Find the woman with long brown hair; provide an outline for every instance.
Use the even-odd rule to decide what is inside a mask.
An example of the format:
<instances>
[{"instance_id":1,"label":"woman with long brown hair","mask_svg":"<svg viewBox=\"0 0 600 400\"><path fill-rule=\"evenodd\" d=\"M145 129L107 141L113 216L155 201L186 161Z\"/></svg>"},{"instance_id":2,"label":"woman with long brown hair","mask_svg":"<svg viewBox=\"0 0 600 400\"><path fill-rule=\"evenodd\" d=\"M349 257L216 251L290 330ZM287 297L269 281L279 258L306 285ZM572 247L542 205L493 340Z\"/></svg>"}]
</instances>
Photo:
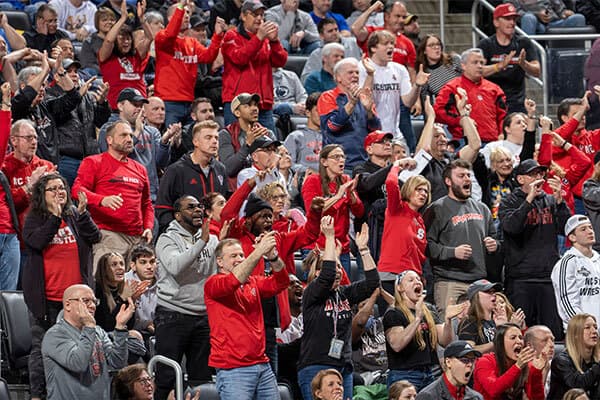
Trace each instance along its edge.
<instances>
[{"instance_id":1,"label":"woman with long brown hair","mask_svg":"<svg viewBox=\"0 0 600 400\"><path fill-rule=\"evenodd\" d=\"M515 400L519 399L538 400L545 400L542 371L549 361L549 352L546 348L536 356L534 348L526 347L519 325L509 323L497 327L494 343L495 352L483 355L476 363L474 373L474 389L484 396L484 400L502 400L506 399Z\"/></svg>"},{"instance_id":2,"label":"woman with long brown hair","mask_svg":"<svg viewBox=\"0 0 600 400\"><path fill-rule=\"evenodd\" d=\"M438 344L445 346L453 340L453 332L451 320L466 308L466 303L455 305L448 305L445 316L445 320L443 324L433 306L424 302L425 296L421 279L417 273L411 270L407 270L397 275L394 293L395 301L394 307L387 310L383 318L385 332L389 371L387 384L388 388L395 382L403 379L409 381L419 390L433 382L432 367L439 363L436 349Z\"/></svg>"}]
</instances>

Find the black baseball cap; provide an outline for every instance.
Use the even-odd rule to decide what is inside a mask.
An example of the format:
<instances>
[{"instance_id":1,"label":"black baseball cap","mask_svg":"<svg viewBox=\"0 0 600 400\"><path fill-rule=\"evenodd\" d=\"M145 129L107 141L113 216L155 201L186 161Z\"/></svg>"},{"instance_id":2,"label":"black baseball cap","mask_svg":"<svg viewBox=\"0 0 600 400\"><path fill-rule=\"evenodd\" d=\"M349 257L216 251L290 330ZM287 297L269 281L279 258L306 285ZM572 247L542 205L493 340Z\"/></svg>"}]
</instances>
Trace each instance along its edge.
<instances>
[{"instance_id":1,"label":"black baseball cap","mask_svg":"<svg viewBox=\"0 0 600 400\"><path fill-rule=\"evenodd\" d=\"M254 153L256 150L261 149L267 148L271 146L278 147L281 145L281 142L272 139L268 136L263 135L255 139L250 147L250 154Z\"/></svg>"},{"instance_id":2,"label":"black baseball cap","mask_svg":"<svg viewBox=\"0 0 600 400\"><path fill-rule=\"evenodd\" d=\"M118 97L117 102L125 101L126 100L132 102L139 102L148 103L148 101L137 89L133 88L125 88L119 93Z\"/></svg>"},{"instance_id":3,"label":"black baseball cap","mask_svg":"<svg viewBox=\"0 0 600 400\"><path fill-rule=\"evenodd\" d=\"M485 279L480 279L470 284L467 290L467 297L471 301L475 294L481 291L486 292L492 289L496 291L501 291L503 286L499 283L493 283Z\"/></svg>"},{"instance_id":4,"label":"black baseball cap","mask_svg":"<svg viewBox=\"0 0 600 400\"><path fill-rule=\"evenodd\" d=\"M520 175L526 175L536 170L540 169L546 172L547 168L548 167L542 166L535 160L533 159L526 159L528 160L523 160L515 169L515 176Z\"/></svg>"},{"instance_id":5,"label":"black baseball cap","mask_svg":"<svg viewBox=\"0 0 600 400\"><path fill-rule=\"evenodd\" d=\"M242 4L241 11L243 13L249 11L254 12L260 9L265 9L266 11L267 7L259 0L247 0Z\"/></svg>"},{"instance_id":6,"label":"black baseball cap","mask_svg":"<svg viewBox=\"0 0 600 400\"><path fill-rule=\"evenodd\" d=\"M457 358L463 357L472 354L476 357L481 357L481 353L473 348L469 343L463 340L457 340L447 345L444 351L444 358L454 357Z\"/></svg>"}]
</instances>

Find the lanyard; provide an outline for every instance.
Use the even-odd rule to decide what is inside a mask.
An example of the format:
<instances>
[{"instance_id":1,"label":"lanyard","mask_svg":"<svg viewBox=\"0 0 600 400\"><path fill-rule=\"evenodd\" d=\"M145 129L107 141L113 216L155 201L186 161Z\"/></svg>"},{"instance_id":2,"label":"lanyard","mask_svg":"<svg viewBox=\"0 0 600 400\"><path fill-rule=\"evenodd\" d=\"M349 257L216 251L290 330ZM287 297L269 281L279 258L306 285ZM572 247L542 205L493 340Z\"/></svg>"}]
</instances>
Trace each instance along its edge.
<instances>
[{"instance_id":1,"label":"lanyard","mask_svg":"<svg viewBox=\"0 0 600 400\"><path fill-rule=\"evenodd\" d=\"M336 298L334 304L334 309L332 314L333 316L333 327L334 339L337 339L337 323L339 312L339 302L340 304L339 297L339 293L336 289Z\"/></svg>"}]
</instances>

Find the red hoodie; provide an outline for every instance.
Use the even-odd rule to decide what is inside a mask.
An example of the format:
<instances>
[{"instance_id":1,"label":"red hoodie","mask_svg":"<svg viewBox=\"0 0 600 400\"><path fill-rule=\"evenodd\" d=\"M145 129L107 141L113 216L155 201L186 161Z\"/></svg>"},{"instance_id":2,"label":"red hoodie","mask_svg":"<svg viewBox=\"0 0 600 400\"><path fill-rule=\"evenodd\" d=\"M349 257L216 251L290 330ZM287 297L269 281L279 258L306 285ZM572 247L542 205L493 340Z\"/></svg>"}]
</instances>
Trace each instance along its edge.
<instances>
[{"instance_id":1,"label":"red hoodie","mask_svg":"<svg viewBox=\"0 0 600 400\"><path fill-rule=\"evenodd\" d=\"M488 80L483 78L478 83L474 82L463 75L453 79L444 85L437 96L434 106L436 117L436 121L448 125L448 128L454 139L461 139L464 131L460 125L460 116L456 108L456 102L455 95L459 86L467 92L468 101L472 108L470 117L475 120L480 137L483 142L497 141L502 129L503 121L506 115L506 97L502 89L497 85Z\"/></svg>"},{"instance_id":2,"label":"red hoodie","mask_svg":"<svg viewBox=\"0 0 600 400\"><path fill-rule=\"evenodd\" d=\"M596 152L600 150L600 129L589 131L584 128L580 130L578 134L575 133L580 122L572 118L563 125L556 129L556 133L576 147L591 159L592 161ZM570 155L565 153L557 148L553 148L553 160L564 169L567 170L572 162ZM582 196L583 183L593 174L593 167L591 167L580 181L572 187L573 194L578 197Z\"/></svg>"},{"instance_id":3,"label":"red hoodie","mask_svg":"<svg viewBox=\"0 0 600 400\"><path fill-rule=\"evenodd\" d=\"M572 145L567 153L560 148L560 152L556 152L553 154L567 154L571 162L566 166L561 166L565 171L565 177L561 179L561 191L562 196L572 213L575 213L574 200L572 188L585 181L584 176L593 168L593 164L589 157L579 150L576 146ZM538 159L539 164L548 168L553 160L552 137L549 133L542 135ZM544 191L549 194L553 194L553 190L547 182L543 186ZM549 177L557 176L553 171L549 171Z\"/></svg>"},{"instance_id":4,"label":"red hoodie","mask_svg":"<svg viewBox=\"0 0 600 400\"><path fill-rule=\"evenodd\" d=\"M192 102L195 98L194 91L198 70L198 64L210 64L216 59L224 35L213 35L208 49L199 43L195 38L180 36L180 29L184 14L183 9L177 8L166 28L157 33L155 39L156 62L155 95L166 101Z\"/></svg>"},{"instance_id":5,"label":"red hoodie","mask_svg":"<svg viewBox=\"0 0 600 400\"><path fill-rule=\"evenodd\" d=\"M0 184L0 234L12 234L16 233L11 216L11 212L6 200L6 194L2 186ZM11 124L11 111L0 111L0 166L4 165L3 164L10 134Z\"/></svg>"}]
</instances>

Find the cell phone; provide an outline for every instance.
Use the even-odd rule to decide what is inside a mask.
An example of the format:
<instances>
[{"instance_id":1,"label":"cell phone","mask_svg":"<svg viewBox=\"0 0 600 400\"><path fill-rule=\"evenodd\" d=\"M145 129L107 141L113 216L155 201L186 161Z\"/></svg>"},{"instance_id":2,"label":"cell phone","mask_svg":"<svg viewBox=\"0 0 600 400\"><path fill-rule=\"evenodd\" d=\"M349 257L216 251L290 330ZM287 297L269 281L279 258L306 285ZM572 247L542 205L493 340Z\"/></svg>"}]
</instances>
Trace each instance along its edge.
<instances>
[{"instance_id":1,"label":"cell phone","mask_svg":"<svg viewBox=\"0 0 600 400\"><path fill-rule=\"evenodd\" d=\"M422 296L426 296L425 297L427 296L427 291L428 290L424 289L422 291Z\"/></svg>"}]
</instances>

